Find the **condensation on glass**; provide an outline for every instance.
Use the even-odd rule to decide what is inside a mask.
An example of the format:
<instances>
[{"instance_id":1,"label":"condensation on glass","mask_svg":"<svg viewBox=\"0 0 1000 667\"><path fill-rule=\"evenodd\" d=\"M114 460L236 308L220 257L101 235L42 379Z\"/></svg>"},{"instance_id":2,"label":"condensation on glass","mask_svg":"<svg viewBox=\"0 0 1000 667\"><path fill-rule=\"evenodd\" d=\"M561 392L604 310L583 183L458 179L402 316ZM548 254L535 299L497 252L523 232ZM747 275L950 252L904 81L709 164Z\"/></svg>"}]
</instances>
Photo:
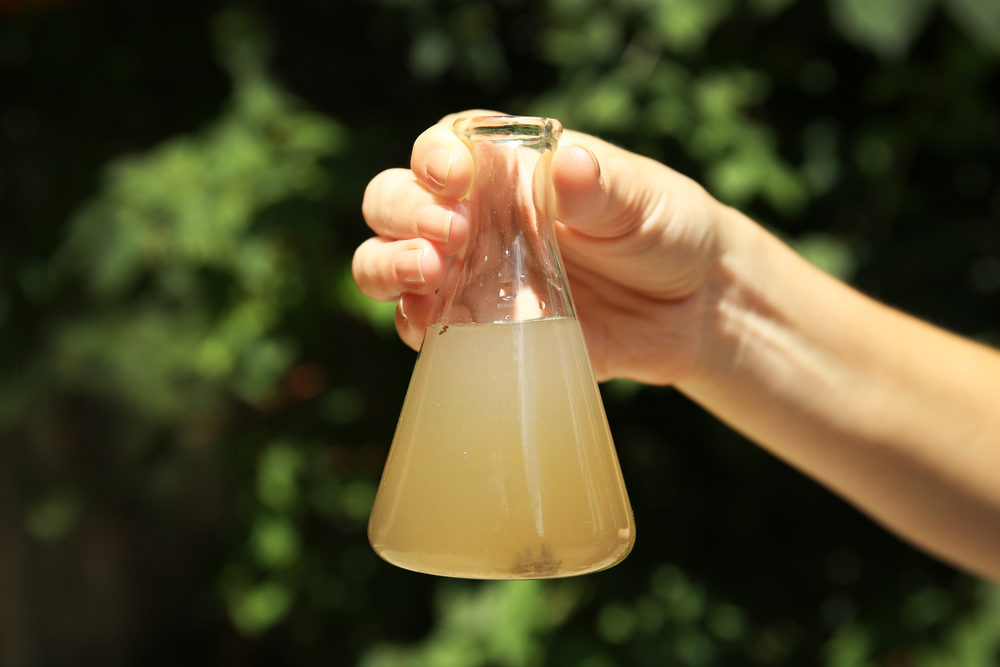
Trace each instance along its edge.
<instances>
[{"instance_id":1,"label":"condensation on glass","mask_svg":"<svg viewBox=\"0 0 1000 667\"><path fill-rule=\"evenodd\" d=\"M635 540L633 517L602 403L567 286L554 233L554 201L549 168L562 126L553 119L522 117L468 117L457 120L453 128L472 153L475 174L466 203L472 232L465 249L451 260L442 292L441 309L425 334L371 515L368 534L373 548L384 560L406 569L445 576L486 579L550 578L582 574L607 568L625 559Z\"/></svg>"}]
</instances>

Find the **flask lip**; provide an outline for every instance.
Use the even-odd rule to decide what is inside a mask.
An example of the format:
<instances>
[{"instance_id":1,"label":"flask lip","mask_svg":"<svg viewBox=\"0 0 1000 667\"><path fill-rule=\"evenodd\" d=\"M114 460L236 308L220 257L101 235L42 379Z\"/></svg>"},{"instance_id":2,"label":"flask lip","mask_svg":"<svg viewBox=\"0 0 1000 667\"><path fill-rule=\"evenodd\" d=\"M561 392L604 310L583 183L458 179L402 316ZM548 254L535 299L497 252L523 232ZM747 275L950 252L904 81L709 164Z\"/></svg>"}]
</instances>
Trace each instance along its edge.
<instances>
[{"instance_id":1,"label":"flask lip","mask_svg":"<svg viewBox=\"0 0 1000 667\"><path fill-rule=\"evenodd\" d=\"M457 119L453 124L453 130L462 139L468 141L476 140L480 141L501 142L519 141L531 144L541 143L555 145L563 130L561 123L554 118L523 116L467 116Z\"/></svg>"}]
</instances>

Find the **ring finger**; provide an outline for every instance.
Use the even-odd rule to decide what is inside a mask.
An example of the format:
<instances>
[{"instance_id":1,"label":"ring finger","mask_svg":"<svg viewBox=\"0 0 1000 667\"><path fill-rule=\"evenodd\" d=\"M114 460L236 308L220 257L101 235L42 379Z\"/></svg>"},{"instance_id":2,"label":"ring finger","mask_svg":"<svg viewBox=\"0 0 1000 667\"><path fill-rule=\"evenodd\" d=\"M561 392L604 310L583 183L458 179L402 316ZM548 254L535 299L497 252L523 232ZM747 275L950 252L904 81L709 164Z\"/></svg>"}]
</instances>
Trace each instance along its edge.
<instances>
[{"instance_id":1,"label":"ring finger","mask_svg":"<svg viewBox=\"0 0 1000 667\"><path fill-rule=\"evenodd\" d=\"M397 300L403 293L432 294L440 285L444 277L445 260L440 251L430 242L421 238L393 240L382 237L374 237L363 242L356 250L352 264L352 270L355 281L362 293L371 298L382 301Z\"/></svg>"},{"instance_id":2,"label":"ring finger","mask_svg":"<svg viewBox=\"0 0 1000 667\"><path fill-rule=\"evenodd\" d=\"M362 212L367 223L379 236L395 239L423 238L436 242L445 254L452 254L460 248L468 233L468 224L464 207L461 203L434 195L424 188L409 169L390 169L376 176L367 186L362 206Z\"/></svg>"}]
</instances>

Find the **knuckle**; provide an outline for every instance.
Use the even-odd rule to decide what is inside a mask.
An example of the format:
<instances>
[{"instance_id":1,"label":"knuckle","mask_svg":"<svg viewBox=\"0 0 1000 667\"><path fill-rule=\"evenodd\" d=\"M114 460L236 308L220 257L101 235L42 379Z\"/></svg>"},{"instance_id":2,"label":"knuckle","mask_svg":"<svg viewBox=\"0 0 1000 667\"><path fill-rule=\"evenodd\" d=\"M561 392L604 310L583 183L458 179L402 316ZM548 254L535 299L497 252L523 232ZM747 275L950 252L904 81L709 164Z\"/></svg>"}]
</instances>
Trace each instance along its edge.
<instances>
[{"instance_id":1,"label":"knuckle","mask_svg":"<svg viewBox=\"0 0 1000 667\"><path fill-rule=\"evenodd\" d=\"M376 239L369 239L363 243L356 249L352 259L352 275L357 286L362 293L372 298L378 298L383 288L384 281L379 270L379 265L385 262L379 260L377 250L374 245L378 243Z\"/></svg>"},{"instance_id":2,"label":"knuckle","mask_svg":"<svg viewBox=\"0 0 1000 667\"><path fill-rule=\"evenodd\" d=\"M367 223L371 226L375 223L383 206L386 195L387 185L391 185L393 179L392 170L387 170L378 174L370 180L365 189L362 200L362 213Z\"/></svg>"},{"instance_id":3,"label":"knuckle","mask_svg":"<svg viewBox=\"0 0 1000 667\"><path fill-rule=\"evenodd\" d=\"M376 179L372 179L366 187L362 201L362 215L368 225L372 226L375 214L377 195Z\"/></svg>"},{"instance_id":4,"label":"knuckle","mask_svg":"<svg viewBox=\"0 0 1000 667\"><path fill-rule=\"evenodd\" d=\"M367 241L356 249L352 258L352 276L357 286L364 292L367 281L367 276L365 270L365 261L366 247Z\"/></svg>"},{"instance_id":5,"label":"knuckle","mask_svg":"<svg viewBox=\"0 0 1000 667\"><path fill-rule=\"evenodd\" d=\"M402 317L398 309L397 310L395 323L398 336L406 345L415 350L419 350L422 337L417 330L417 326L411 321Z\"/></svg>"},{"instance_id":6,"label":"knuckle","mask_svg":"<svg viewBox=\"0 0 1000 667\"><path fill-rule=\"evenodd\" d=\"M411 153L411 169L414 165L420 154L421 149L428 141L433 141L435 133L438 129L438 126L433 126L426 129L418 135L414 141Z\"/></svg>"}]
</instances>

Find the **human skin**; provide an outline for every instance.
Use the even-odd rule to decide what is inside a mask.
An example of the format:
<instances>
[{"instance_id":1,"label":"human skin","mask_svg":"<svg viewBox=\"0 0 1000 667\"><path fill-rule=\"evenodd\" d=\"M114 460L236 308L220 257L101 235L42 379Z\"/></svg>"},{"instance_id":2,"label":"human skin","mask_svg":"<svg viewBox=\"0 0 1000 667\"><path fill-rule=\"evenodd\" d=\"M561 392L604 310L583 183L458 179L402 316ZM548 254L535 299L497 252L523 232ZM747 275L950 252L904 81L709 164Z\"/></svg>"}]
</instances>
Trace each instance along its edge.
<instances>
[{"instance_id":1,"label":"human skin","mask_svg":"<svg viewBox=\"0 0 1000 667\"><path fill-rule=\"evenodd\" d=\"M649 384L672 385L755 442L838 493L899 536L961 568L1000 581L1000 409L1000 353L951 334L878 303L820 271L746 216L716 201L696 183L661 164L581 133L566 131L552 162L552 178L557 197L557 237L597 378L626 378ZM472 162L468 150L449 128L457 116L492 113L473 111L446 117L415 140L410 167L377 174L366 190L362 210L375 235L356 250L352 269L361 292L378 300L397 300L396 324L401 340L418 350L437 298L448 256L460 250L469 233L461 198L471 182Z\"/></svg>"}]
</instances>

